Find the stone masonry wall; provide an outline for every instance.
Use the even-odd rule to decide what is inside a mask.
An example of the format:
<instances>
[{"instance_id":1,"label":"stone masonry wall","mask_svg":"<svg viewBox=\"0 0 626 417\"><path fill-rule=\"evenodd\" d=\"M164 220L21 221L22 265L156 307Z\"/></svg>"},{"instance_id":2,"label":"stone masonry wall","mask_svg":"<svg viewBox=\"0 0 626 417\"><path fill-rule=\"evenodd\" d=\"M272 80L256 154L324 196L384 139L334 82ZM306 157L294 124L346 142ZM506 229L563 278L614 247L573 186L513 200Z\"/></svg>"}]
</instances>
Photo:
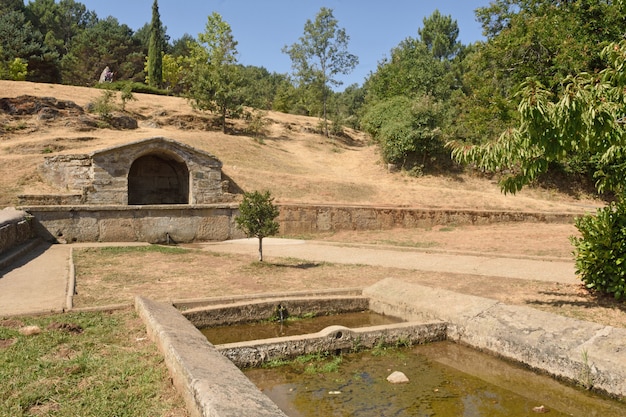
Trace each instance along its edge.
<instances>
[{"instance_id":1,"label":"stone masonry wall","mask_svg":"<svg viewBox=\"0 0 626 417\"><path fill-rule=\"evenodd\" d=\"M183 206L116 206L32 207L25 209L35 217L37 234L46 240L66 243L81 242L130 242L169 243L178 243L200 241L219 241L246 237L235 226L234 217L238 206L222 205L210 205L201 207Z\"/></svg>"},{"instance_id":2,"label":"stone masonry wall","mask_svg":"<svg viewBox=\"0 0 626 417\"><path fill-rule=\"evenodd\" d=\"M490 211L460 210L435 210L411 208L388 208L356 206L309 205L281 205L279 219L282 234L293 235L346 230L388 230L394 228L425 228L440 225L475 225L510 222L565 223L573 223L575 215L564 213L545 213Z\"/></svg>"},{"instance_id":3,"label":"stone masonry wall","mask_svg":"<svg viewBox=\"0 0 626 417\"><path fill-rule=\"evenodd\" d=\"M0 254L4 253L12 248L21 244L35 237L34 223L28 215L24 212L11 209L0 210Z\"/></svg>"},{"instance_id":4,"label":"stone masonry wall","mask_svg":"<svg viewBox=\"0 0 626 417\"><path fill-rule=\"evenodd\" d=\"M168 238L175 242L218 241L246 237L236 227L234 220L238 212L236 203L210 205L109 206L39 206L21 207L36 218L37 234L50 241L79 242L102 241L124 241L165 242ZM279 205L280 235L296 235L345 230L386 230L394 228L416 228L449 225L485 224L506 222L573 223L573 214L562 214L474 211L431 210L417 209L337 206Z\"/></svg>"},{"instance_id":5,"label":"stone masonry wall","mask_svg":"<svg viewBox=\"0 0 626 417\"><path fill-rule=\"evenodd\" d=\"M94 152L88 155L57 155L46 158L40 169L41 176L49 183L59 188L60 192L65 194L43 196L29 195L20 196L20 203L26 205L34 205L43 200L56 201L65 201L69 204L106 205L127 205L129 192L129 174L134 162L139 158L151 155L174 161L184 165L188 171L189 191L189 204L212 204L232 200L229 196L224 195L221 171L222 163L214 156L181 143L163 137L155 137ZM80 202L76 204L77 196Z\"/></svg>"}]
</instances>

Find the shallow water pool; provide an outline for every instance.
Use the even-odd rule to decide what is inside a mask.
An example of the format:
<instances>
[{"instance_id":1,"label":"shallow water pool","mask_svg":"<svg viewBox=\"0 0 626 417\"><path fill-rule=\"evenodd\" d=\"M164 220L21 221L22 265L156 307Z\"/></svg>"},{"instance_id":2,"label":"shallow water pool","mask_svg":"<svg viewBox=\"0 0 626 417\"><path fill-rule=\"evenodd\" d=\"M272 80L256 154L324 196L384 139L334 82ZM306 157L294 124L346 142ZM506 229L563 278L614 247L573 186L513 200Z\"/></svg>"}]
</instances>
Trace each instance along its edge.
<instances>
[{"instance_id":1,"label":"shallow water pool","mask_svg":"<svg viewBox=\"0 0 626 417\"><path fill-rule=\"evenodd\" d=\"M290 417L336 416L427 416L472 417L476 416L503 417L533 416L545 411L548 416L621 417L626 415L626 405L578 389L485 354L448 342L441 342L400 349L387 349L381 348L359 353L343 355L340 361L331 356L322 361L295 361L288 365L267 369L247 369L244 373ZM403 384L390 384L385 378L394 371L402 371L411 381ZM325 362L338 366L326 366Z\"/></svg>"}]
</instances>

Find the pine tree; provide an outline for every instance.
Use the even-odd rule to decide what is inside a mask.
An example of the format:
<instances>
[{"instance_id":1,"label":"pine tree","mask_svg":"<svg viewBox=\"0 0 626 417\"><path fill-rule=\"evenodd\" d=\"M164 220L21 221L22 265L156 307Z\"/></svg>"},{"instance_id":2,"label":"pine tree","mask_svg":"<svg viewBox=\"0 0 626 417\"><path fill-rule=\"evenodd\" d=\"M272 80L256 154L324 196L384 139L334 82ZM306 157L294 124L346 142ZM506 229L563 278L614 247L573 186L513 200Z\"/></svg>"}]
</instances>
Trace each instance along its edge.
<instances>
[{"instance_id":1,"label":"pine tree","mask_svg":"<svg viewBox=\"0 0 626 417\"><path fill-rule=\"evenodd\" d=\"M150 36L148 54L148 82L151 87L161 87L162 83L162 55L165 44L164 32L159 13L157 0L154 0L152 8L152 18L150 30Z\"/></svg>"}]
</instances>

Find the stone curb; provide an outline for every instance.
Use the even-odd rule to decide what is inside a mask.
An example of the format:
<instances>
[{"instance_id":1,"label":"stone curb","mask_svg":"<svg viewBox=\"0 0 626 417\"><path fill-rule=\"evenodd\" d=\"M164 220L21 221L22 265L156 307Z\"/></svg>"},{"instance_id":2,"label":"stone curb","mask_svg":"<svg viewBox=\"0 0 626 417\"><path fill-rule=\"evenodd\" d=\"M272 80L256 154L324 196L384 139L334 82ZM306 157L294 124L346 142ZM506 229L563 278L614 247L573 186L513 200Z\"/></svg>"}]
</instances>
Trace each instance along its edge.
<instances>
[{"instance_id":1,"label":"stone curb","mask_svg":"<svg viewBox=\"0 0 626 417\"><path fill-rule=\"evenodd\" d=\"M351 329L343 326L330 326L317 333L298 336L294 336L219 345L217 349L239 367L257 367L272 360L289 359L308 354L323 352L349 352L361 349L371 349L380 343L393 346L399 341L411 345L442 341L446 339L446 323L438 321L432 321L428 323L400 323Z\"/></svg>"},{"instance_id":2,"label":"stone curb","mask_svg":"<svg viewBox=\"0 0 626 417\"><path fill-rule=\"evenodd\" d=\"M135 299L138 313L146 325L149 335L162 353L175 385L185 400L188 410L192 417L217 417L263 416L286 417L284 413L267 397L231 362L207 341L206 337L176 310L173 306L155 302L139 296Z\"/></svg>"},{"instance_id":3,"label":"stone curb","mask_svg":"<svg viewBox=\"0 0 626 417\"><path fill-rule=\"evenodd\" d=\"M370 309L377 312L402 317L409 320L439 319L448 322L448 340L467 345L525 365L551 375L618 398L626 398L626 350L624 346L626 330L573 319L521 306L510 306L490 299L460 294L445 290L410 284L393 279L386 279L364 289L363 294L370 298Z\"/></svg>"}]
</instances>

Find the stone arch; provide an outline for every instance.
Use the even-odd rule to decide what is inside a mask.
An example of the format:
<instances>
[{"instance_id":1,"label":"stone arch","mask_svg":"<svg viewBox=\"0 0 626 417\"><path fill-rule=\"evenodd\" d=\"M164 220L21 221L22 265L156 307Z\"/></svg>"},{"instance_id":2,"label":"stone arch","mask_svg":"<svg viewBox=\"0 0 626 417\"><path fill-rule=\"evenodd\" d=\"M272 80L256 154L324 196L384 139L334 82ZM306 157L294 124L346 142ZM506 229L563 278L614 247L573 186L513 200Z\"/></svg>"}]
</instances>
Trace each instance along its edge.
<instances>
[{"instance_id":1,"label":"stone arch","mask_svg":"<svg viewBox=\"0 0 626 417\"><path fill-rule=\"evenodd\" d=\"M167 153L152 153L136 158L130 168L128 176L128 205L173 204L189 204L189 170L186 164L174 155Z\"/></svg>"}]
</instances>

